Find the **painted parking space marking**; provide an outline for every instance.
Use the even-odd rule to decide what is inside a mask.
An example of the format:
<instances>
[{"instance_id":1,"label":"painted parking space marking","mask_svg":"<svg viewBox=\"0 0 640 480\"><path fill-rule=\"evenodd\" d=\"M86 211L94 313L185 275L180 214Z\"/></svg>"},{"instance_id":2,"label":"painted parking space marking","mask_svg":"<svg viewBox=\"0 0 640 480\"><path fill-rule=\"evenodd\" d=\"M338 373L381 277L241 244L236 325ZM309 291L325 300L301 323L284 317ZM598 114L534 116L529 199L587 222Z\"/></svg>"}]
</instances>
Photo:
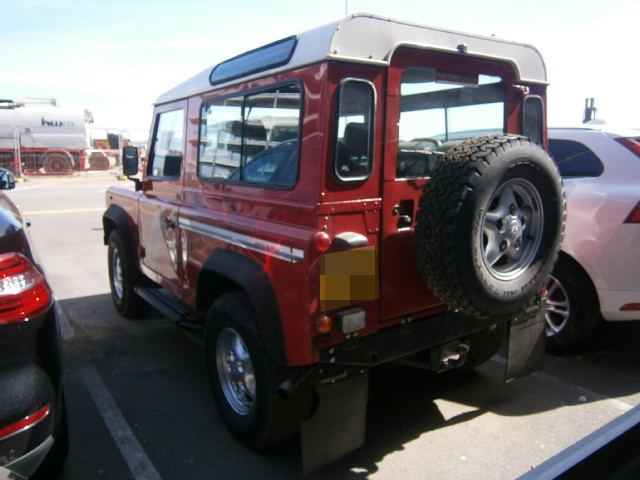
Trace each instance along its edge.
<instances>
[{"instance_id":1,"label":"painted parking space marking","mask_svg":"<svg viewBox=\"0 0 640 480\"><path fill-rule=\"evenodd\" d=\"M124 460L127 464L135 480L161 480L161 476L155 468L128 424L97 370L93 367L82 368L81 376L91 395L95 404Z\"/></svg>"}]
</instances>

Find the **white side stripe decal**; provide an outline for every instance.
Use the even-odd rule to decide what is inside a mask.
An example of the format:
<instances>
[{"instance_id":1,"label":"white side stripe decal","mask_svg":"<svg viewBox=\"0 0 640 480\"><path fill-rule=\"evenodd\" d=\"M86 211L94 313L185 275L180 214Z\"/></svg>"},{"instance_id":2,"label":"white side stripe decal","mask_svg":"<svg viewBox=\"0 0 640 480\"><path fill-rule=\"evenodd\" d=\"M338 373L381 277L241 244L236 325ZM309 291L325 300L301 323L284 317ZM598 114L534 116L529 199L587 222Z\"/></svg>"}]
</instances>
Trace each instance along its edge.
<instances>
[{"instance_id":1,"label":"white side stripe decal","mask_svg":"<svg viewBox=\"0 0 640 480\"><path fill-rule=\"evenodd\" d=\"M245 248L290 262L295 263L304 259L304 251L270 241L264 240L206 224L192 220L179 218L179 225L186 230L196 233L199 233L231 244Z\"/></svg>"}]
</instances>

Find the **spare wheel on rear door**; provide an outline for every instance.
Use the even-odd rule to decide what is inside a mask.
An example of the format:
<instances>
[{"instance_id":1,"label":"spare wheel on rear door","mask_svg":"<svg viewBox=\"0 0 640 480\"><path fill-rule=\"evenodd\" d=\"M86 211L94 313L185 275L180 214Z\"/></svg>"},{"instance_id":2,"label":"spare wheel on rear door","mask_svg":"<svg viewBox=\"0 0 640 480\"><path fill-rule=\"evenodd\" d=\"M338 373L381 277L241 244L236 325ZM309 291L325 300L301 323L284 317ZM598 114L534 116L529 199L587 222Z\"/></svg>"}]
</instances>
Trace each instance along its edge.
<instances>
[{"instance_id":1,"label":"spare wheel on rear door","mask_svg":"<svg viewBox=\"0 0 640 480\"><path fill-rule=\"evenodd\" d=\"M564 230L565 198L561 180L554 162L543 149L522 136L498 135L472 138L452 147L434 169L430 182L426 185L417 216L416 237L417 258L422 276L439 297L451 308L478 317L511 315L524 308L534 295L541 291L557 257Z\"/></svg>"}]
</instances>

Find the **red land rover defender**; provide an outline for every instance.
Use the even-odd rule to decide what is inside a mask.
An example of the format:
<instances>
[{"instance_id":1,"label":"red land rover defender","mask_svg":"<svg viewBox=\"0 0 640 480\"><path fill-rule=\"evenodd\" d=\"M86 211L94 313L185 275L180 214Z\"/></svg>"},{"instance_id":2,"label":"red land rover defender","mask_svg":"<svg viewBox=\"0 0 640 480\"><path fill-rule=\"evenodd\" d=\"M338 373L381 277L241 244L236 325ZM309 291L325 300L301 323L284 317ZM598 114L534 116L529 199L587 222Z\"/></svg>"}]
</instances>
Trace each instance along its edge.
<instances>
[{"instance_id":1,"label":"red land rover defender","mask_svg":"<svg viewBox=\"0 0 640 480\"><path fill-rule=\"evenodd\" d=\"M305 470L310 471L363 443L369 367L410 356L411 364L438 371L464 366L474 367L490 358L508 333L507 380L540 367L544 334L542 287L555 261L564 226L564 194L557 170L545 151L545 65L532 46L359 14L299 35L288 37L217 64L159 97L156 104L148 158L134 190L110 188L103 220L112 295L117 310L127 318L142 315L151 305L180 325L203 330L212 391L226 425L251 447L259 449L301 432ZM124 173L135 176L139 167L136 149L123 149Z\"/></svg>"}]
</instances>

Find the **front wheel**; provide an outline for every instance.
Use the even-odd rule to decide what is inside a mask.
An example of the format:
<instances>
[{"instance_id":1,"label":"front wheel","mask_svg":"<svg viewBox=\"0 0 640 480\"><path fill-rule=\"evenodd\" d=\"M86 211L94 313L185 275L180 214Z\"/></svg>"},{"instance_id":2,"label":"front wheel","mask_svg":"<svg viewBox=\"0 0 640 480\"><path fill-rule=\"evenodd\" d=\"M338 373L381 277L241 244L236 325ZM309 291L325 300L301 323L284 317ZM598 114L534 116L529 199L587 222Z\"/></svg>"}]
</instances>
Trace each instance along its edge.
<instances>
[{"instance_id":1,"label":"front wheel","mask_svg":"<svg viewBox=\"0 0 640 480\"><path fill-rule=\"evenodd\" d=\"M238 438L254 449L259 450L287 439L298 433L301 421L309 414L312 403L312 390L309 384L302 385L291 395L285 398L278 392L278 388L293 370L277 365L268 358L255 320L256 315L247 296L239 291L219 296L210 310L205 333L205 345L209 378L216 403L225 424Z\"/></svg>"},{"instance_id":2,"label":"front wheel","mask_svg":"<svg viewBox=\"0 0 640 480\"><path fill-rule=\"evenodd\" d=\"M136 268L126 251L120 235L117 231L112 231L109 237L108 252L108 268L111 294L114 305L120 314L129 318L137 318L147 313L150 309L149 304L134 291L135 286Z\"/></svg>"}]
</instances>

